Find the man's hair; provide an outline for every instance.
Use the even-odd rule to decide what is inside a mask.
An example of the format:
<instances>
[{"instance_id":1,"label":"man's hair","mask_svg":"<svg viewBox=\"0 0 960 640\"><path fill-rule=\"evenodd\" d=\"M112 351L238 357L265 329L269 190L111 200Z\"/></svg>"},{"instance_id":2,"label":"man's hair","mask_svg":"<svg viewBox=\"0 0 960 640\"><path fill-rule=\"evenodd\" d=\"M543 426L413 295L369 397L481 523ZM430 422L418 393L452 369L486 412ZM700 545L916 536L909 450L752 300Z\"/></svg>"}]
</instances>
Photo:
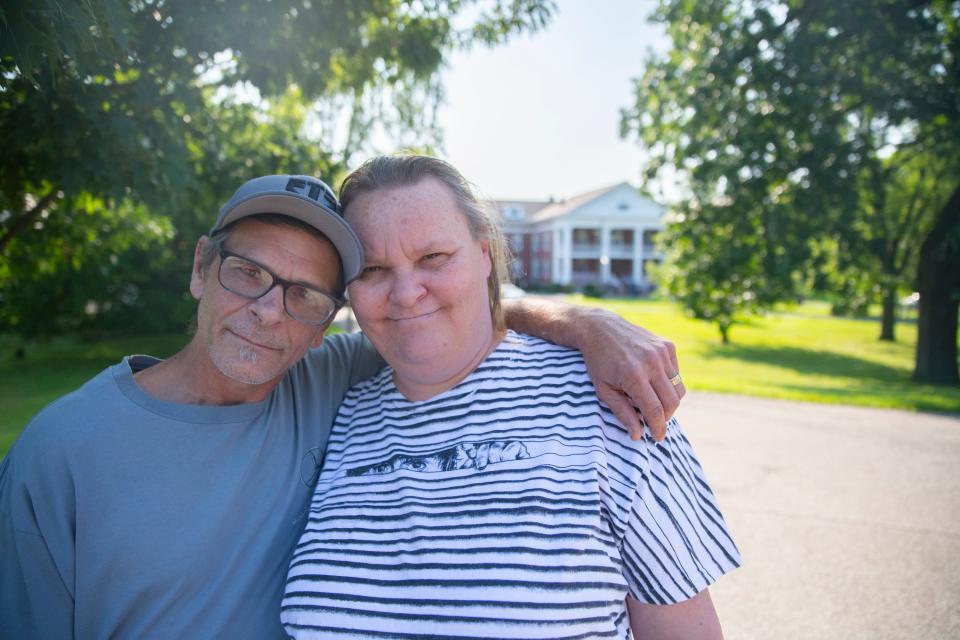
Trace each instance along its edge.
<instances>
[{"instance_id":1,"label":"man's hair","mask_svg":"<svg viewBox=\"0 0 960 640\"><path fill-rule=\"evenodd\" d=\"M202 269L205 275L237 226L245 221L253 220L272 225L281 225L303 230L330 243L338 257L338 271L335 289L332 293L341 298L343 297L345 289L343 265L336 248L327 236L311 225L292 217L280 214L264 213L245 217L218 230L211 236L207 240L202 247L200 256Z\"/></svg>"},{"instance_id":2,"label":"man's hair","mask_svg":"<svg viewBox=\"0 0 960 640\"><path fill-rule=\"evenodd\" d=\"M345 213L353 200L362 194L390 188L411 186L428 177L437 179L449 188L475 240L487 242L492 266L487 282L490 312L496 330L503 330L506 326L500 298L500 283L509 281L507 266L509 262L509 252L500 227L491 208L480 201L471 185L460 172L447 162L432 157L416 155L377 156L365 162L346 177L340 188L339 198Z\"/></svg>"}]
</instances>

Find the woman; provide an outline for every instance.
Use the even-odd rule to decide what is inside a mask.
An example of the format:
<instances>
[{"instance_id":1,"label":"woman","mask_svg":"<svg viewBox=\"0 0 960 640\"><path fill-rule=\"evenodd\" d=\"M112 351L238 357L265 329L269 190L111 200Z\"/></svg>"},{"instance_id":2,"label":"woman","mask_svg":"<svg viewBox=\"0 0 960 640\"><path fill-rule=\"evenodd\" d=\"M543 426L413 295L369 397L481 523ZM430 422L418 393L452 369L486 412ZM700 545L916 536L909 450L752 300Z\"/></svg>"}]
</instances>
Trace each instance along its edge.
<instances>
[{"instance_id":1,"label":"woman","mask_svg":"<svg viewBox=\"0 0 960 640\"><path fill-rule=\"evenodd\" d=\"M281 619L295 637L488 638L563 638L626 637L631 627L635 637L720 637L720 629L706 586L739 564L739 556L688 443L674 420L663 443L633 441L596 397L578 352L505 330L498 298L506 262L501 233L458 171L434 158L408 156L374 158L349 176L340 191L346 217L356 231L367 255L361 276L348 287L353 309L363 330L391 366L352 389L340 407L304 534L291 561Z\"/></svg>"}]
</instances>

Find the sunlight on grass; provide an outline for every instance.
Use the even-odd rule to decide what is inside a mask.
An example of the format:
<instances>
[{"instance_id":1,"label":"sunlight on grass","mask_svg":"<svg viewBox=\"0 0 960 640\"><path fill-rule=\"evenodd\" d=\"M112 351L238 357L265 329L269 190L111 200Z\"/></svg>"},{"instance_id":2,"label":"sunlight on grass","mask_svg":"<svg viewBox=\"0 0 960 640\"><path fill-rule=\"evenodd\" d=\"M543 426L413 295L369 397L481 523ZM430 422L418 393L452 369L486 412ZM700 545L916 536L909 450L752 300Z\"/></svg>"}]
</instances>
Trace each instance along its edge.
<instances>
[{"instance_id":1,"label":"sunlight on grass","mask_svg":"<svg viewBox=\"0 0 960 640\"><path fill-rule=\"evenodd\" d=\"M686 317L677 306L669 302L595 299L572 296L571 301L603 306L674 341L677 346L686 385L691 389L820 402L934 411L960 412L960 388L916 384L911 381L916 333L915 324L904 322L897 325L897 343L878 341L879 325L876 321L830 317L828 305L816 302L785 308L769 315L733 326L730 345L722 345L715 325Z\"/></svg>"},{"instance_id":2,"label":"sunlight on grass","mask_svg":"<svg viewBox=\"0 0 960 640\"><path fill-rule=\"evenodd\" d=\"M175 352L187 339L181 335L165 335L146 338L127 338L94 343L84 343L63 339L42 345L28 346L25 360L17 360L7 354L0 363L0 406L4 407L0 419L0 454L5 454L21 430L37 411L60 396L80 386L87 380L106 367L117 362L126 354L143 353L165 357Z\"/></svg>"}]
</instances>

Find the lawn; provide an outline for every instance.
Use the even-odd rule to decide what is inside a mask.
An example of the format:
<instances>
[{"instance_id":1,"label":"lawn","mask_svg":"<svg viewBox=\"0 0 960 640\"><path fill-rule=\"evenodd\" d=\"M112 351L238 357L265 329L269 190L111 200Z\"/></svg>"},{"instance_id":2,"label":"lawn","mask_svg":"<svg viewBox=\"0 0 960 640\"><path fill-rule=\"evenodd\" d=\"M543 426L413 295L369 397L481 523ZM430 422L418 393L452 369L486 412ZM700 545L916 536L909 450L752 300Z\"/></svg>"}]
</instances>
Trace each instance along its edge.
<instances>
[{"instance_id":1,"label":"lawn","mask_svg":"<svg viewBox=\"0 0 960 640\"><path fill-rule=\"evenodd\" d=\"M880 343L876 338L879 328L876 321L831 318L823 303L809 303L733 326L731 345L721 345L715 326L686 317L676 305L666 302L572 297L574 301L601 305L676 342L685 383L691 389L820 402L960 413L960 387L949 388L915 384L910 381L916 335L913 323L897 324L898 343ZM14 360L7 345L0 345L0 408L0 456L5 453L29 418L41 407L77 386L127 353L148 353L163 357L176 351L187 339L180 334L140 338L127 338L88 344L67 339L29 347L25 359Z\"/></svg>"},{"instance_id":2,"label":"lawn","mask_svg":"<svg viewBox=\"0 0 960 640\"><path fill-rule=\"evenodd\" d=\"M897 343L879 342L879 321L830 317L827 304L814 302L781 309L774 313L734 325L731 331L731 344L723 345L714 325L686 317L676 305L662 301L587 299L579 297L575 301L600 305L673 340L677 347L685 383L689 389L828 403L839 403L888 408L960 413L960 388L916 384L911 381L917 327L911 322L899 322L896 327Z\"/></svg>"},{"instance_id":3,"label":"lawn","mask_svg":"<svg viewBox=\"0 0 960 640\"><path fill-rule=\"evenodd\" d=\"M9 353L12 349L5 349L0 364L0 455L4 455L22 428L39 409L58 397L78 387L102 369L116 362L124 355L134 353L146 353L162 357L170 355L179 349L188 339L183 335L163 335L144 338L129 338L87 343L64 339L45 344L28 346L25 359L15 360Z\"/></svg>"}]
</instances>

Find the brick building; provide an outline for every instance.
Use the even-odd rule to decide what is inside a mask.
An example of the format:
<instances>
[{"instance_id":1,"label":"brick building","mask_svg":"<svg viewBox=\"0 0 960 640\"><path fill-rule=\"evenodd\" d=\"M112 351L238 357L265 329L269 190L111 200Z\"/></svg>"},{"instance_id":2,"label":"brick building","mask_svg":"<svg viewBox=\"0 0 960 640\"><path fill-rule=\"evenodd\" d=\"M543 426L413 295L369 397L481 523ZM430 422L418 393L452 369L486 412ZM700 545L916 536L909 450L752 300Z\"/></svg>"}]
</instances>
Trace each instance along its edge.
<instances>
[{"instance_id":1,"label":"brick building","mask_svg":"<svg viewBox=\"0 0 960 640\"><path fill-rule=\"evenodd\" d=\"M496 201L492 203L500 213L504 231L514 256L512 275L514 280L524 286L553 283L578 287L593 285L624 292L640 292L649 290L648 266L661 261L663 256L654 247L654 237L664 226L665 208L646 197L626 182L579 195L563 201Z\"/></svg>"}]
</instances>

